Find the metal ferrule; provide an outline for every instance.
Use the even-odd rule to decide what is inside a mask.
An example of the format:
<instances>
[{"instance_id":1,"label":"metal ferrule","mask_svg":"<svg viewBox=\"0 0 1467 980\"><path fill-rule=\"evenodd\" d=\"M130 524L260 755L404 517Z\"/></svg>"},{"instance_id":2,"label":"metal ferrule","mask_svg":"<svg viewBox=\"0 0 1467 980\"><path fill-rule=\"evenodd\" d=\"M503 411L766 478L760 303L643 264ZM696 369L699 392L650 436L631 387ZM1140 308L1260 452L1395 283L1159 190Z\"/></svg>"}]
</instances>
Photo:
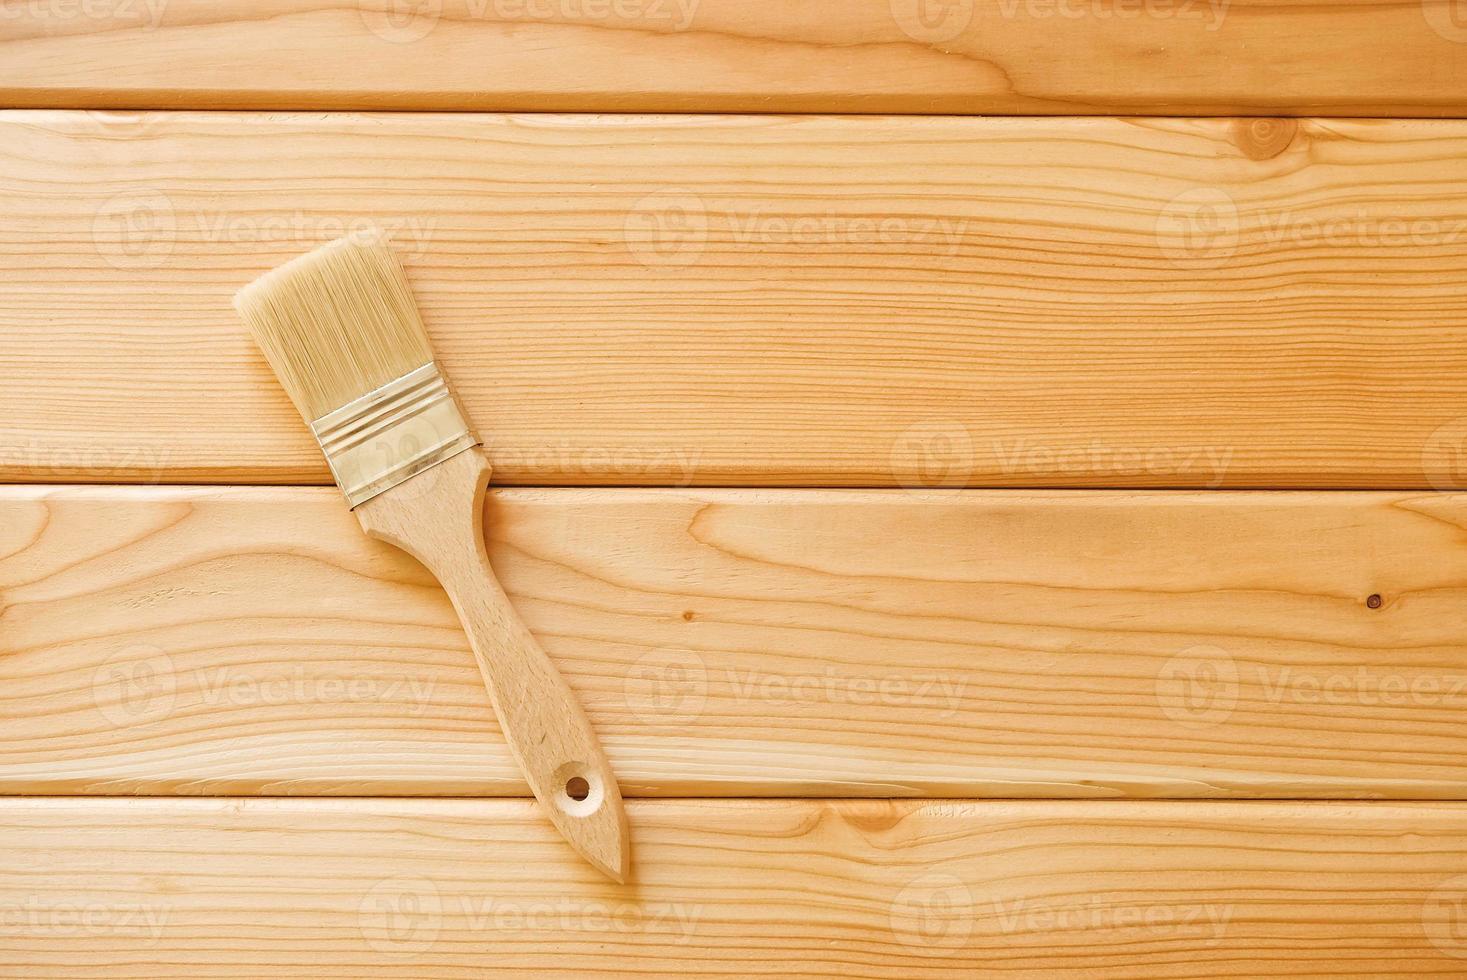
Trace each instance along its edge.
<instances>
[{"instance_id":1,"label":"metal ferrule","mask_svg":"<svg viewBox=\"0 0 1467 980\"><path fill-rule=\"evenodd\" d=\"M352 508L467 449L478 445L456 400L434 361L418 368L310 423L336 480Z\"/></svg>"}]
</instances>

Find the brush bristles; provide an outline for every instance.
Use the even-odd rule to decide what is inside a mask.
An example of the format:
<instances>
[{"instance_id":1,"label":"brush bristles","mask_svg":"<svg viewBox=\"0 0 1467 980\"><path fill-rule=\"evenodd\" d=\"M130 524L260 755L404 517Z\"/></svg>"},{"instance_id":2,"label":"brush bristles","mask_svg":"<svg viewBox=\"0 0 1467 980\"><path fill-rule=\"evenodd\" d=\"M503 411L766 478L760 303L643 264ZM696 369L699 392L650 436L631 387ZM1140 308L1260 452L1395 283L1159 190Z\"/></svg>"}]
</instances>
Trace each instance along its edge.
<instances>
[{"instance_id":1,"label":"brush bristles","mask_svg":"<svg viewBox=\"0 0 1467 980\"><path fill-rule=\"evenodd\" d=\"M234 303L289 396L309 423L432 360L432 351L408 283L395 256L379 232L337 240L263 275L237 293Z\"/></svg>"}]
</instances>

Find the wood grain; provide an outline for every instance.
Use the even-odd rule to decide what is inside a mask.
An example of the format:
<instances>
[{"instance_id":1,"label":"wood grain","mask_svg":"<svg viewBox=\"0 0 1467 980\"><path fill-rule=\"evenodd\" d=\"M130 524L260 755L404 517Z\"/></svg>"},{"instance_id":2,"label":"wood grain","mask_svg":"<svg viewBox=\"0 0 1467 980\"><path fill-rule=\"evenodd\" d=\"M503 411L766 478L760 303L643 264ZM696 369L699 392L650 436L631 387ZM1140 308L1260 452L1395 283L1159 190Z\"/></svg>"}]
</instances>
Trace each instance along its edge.
<instances>
[{"instance_id":1,"label":"wood grain","mask_svg":"<svg viewBox=\"0 0 1467 980\"><path fill-rule=\"evenodd\" d=\"M326 482L325 462L228 305L232 291L261 272L367 219L393 230L437 348L504 483L689 485L1315 487L1410 488L1467 486L1467 294L1467 122L695 117L14 113L0 114L0 419L0 479L45 482Z\"/></svg>"},{"instance_id":2,"label":"wood grain","mask_svg":"<svg viewBox=\"0 0 1467 980\"><path fill-rule=\"evenodd\" d=\"M14 107L82 107L794 112L1451 115L1467 109L1467 27L1450 0L1335 0L1314 4L1269 0L949 0L857 0L762 3L733 0L433 0L427 2L278 0L6 0L0 12L0 100Z\"/></svg>"},{"instance_id":3,"label":"wood grain","mask_svg":"<svg viewBox=\"0 0 1467 980\"><path fill-rule=\"evenodd\" d=\"M491 560L513 603L579 696L628 796L1276 797L1467 798L1467 644L1466 494L1033 492L518 490L492 492L485 516ZM13 794L524 795L527 789L500 736L456 615L432 576L398 551L365 538L334 490L10 487L0 497L0 791Z\"/></svg>"},{"instance_id":4,"label":"wood grain","mask_svg":"<svg viewBox=\"0 0 1467 980\"><path fill-rule=\"evenodd\" d=\"M639 877L617 887L580 862L525 801L12 799L0 802L0 977L139 978L256 975L299 977L669 976L845 978L1102 978L1459 976L1467 950L1459 920L1467 869L1467 807L1461 804L1365 804L788 801L643 801L630 803Z\"/></svg>"}]
</instances>

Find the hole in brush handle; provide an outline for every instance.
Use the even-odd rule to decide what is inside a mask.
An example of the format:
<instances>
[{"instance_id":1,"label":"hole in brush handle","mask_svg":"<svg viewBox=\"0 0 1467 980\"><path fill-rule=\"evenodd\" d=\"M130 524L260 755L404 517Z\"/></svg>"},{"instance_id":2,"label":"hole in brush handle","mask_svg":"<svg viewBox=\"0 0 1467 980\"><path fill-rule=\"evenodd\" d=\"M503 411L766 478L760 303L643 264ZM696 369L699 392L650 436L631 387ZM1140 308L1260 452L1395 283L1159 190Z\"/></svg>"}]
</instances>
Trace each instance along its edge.
<instances>
[{"instance_id":1,"label":"hole in brush handle","mask_svg":"<svg viewBox=\"0 0 1467 980\"><path fill-rule=\"evenodd\" d=\"M604 778L592 768L581 763L571 762L558 767L554 775L555 794L553 804L568 816L575 817L589 816L599 810L606 798L606 788Z\"/></svg>"}]
</instances>

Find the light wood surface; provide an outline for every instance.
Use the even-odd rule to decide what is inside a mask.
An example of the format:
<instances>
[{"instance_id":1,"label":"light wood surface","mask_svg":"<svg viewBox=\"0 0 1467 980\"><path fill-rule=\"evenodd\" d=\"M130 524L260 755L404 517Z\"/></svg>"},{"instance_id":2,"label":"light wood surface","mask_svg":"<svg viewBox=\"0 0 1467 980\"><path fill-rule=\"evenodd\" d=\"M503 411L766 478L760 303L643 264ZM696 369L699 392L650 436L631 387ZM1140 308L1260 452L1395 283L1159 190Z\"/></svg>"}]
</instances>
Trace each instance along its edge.
<instances>
[{"instance_id":1,"label":"light wood surface","mask_svg":"<svg viewBox=\"0 0 1467 980\"><path fill-rule=\"evenodd\" d=\"M1407 804L782 801L634 801L629 804L639 862L632 883L611 884L569 854L527 801L14 799L0 802L0 976L143 978L254 975L301 977L668 976L874 978L1103 978L1460 976L1467 951L1458 919L1467 881L1467 804Z\"/></svg>"},{"instance_id":2,"label":"light wood surface","mask_svg":"<svg viewBox=\"0 0 1467 980\"><path fill-rule=\"evenodd\" d=\"M1467 798L1467 644L1466 494L986 492L515 489L492 491L485 515L491 560L514 605L577 693L628 795ZM9 793L525 795L526 787L501 738L456 615L426 569L363 535L333 489L9 488L0 493L0 789Z\"/></svg>"},{"instance_id":3,"label":"light wood surface","mask_svg":"<svg viewBox=\"0 0 1467 980\"><path fill-rule=\"evenodd\" d=\"M580 854L615 881L623 881L629 869L628 833L618 782L576 697L514 609L490 567L483 530L485 496L491 470L482 450L475 448L457 454L359 504L353 512L369 537L394 545L427 567L444 589L459 616L494 709L500 732L522 775L546 815Z\"/></svg>"},{"instance_id":4,"label":"light wood surface","mask_svg":"<svg viewBox=\"0 0 1467 980\"><path fill-rule=\"evenodd\" d=\"M1308 5L1280 0L932 0L783 0L449 0L330 2L318 0L7 0L0 18L0 100L13 107L388 108L610 111L1063 113L1451 115L1467 108L1467 26L1451 0L1340 0Z\"/></svg>"},{"instance_id":5,"label":"light wood surface","mask_svg":"<svg viewBox=\"0 0 1467 980\"><path fill-rule=\"evenodd\" d=\"M0 483L0 557L0 978L395 977L1062 978L1467 976L1467 492L1467 132L1467 98L1464 0L849 0L260 0L0 0ZM316 447L228 305L235 288L289 257L371 222L392 233L442 360L506 488L485 495L486 461L466 452L350 513L332 488L328 474ZM584 111L582 116L374 113L370 110Z\"/></svg>"},{"instance_id":6,"label":"light wood surface","mask_svg":"<svg viewBox=\"0 0 1467 980\"><path fill-rule=\"evenodd\" d=\"M0 285L0 477L24 481L326 482L323 459L229 307L232 291L263 271L367 218L393 232L437 349L503 482L525 484L1415 487L1467 485L1467 345L1461 341L1467 310L1467 122L1022 119L12 113L0 116Z\"/></svg>"}]
</instances>

